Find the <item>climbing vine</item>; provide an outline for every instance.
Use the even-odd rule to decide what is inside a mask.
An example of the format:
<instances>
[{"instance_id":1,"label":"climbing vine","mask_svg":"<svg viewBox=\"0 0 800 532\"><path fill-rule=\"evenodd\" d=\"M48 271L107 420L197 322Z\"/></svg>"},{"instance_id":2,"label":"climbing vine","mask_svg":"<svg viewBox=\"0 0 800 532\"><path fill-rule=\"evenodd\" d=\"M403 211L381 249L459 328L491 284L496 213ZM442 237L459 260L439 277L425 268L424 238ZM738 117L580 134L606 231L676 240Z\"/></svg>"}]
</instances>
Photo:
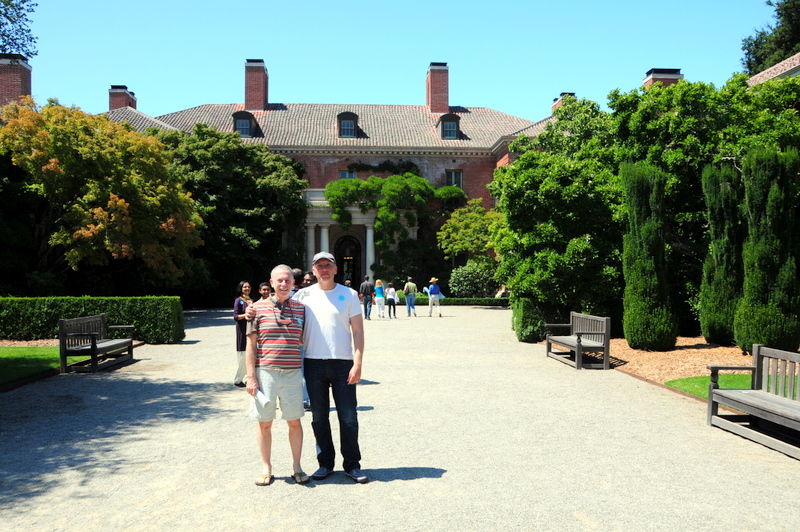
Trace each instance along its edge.
<instances>
[{"instance_id":1,"label":"climbing vine","mask_svg":"<svg viewBox=\"0 0 800 532\"><path fill-rule=\"evenodd\" d=\"M408 173L416 175L420 174L419 170L416 164L411 161L405 161L401 159L396 163L390 160L386 160L379 164L373 165L358 162L348 165L348 170L352 172L387 173L394 175L404 175Z\"/></svg>"},{"instance_id":2,"label":"climbing vine","mask_svg":"<svg viewBox=\"0 0 800 532\"><path fill-rule=\"evenodd\" d=\"M332 218L338 222L343 230L348 230L352 223L352 217L347 207L356 204L363 214L373 209L377 211L375 222L375 245L378 250L385 251L398 241L408 239L408 227L418 226L419 218L427 215L426 208L430 200L436 198L448 204L456 203L459 195L461 205L466 199L466 194L456 187L443 187L436 189L425 179L411 173L400 175L393 175L386 178L371 176L367 180L347 179L330 182L326 187L325 196L333 213ZM402 223L403 218L407 224Z\"/></svg>"}]
</instances>

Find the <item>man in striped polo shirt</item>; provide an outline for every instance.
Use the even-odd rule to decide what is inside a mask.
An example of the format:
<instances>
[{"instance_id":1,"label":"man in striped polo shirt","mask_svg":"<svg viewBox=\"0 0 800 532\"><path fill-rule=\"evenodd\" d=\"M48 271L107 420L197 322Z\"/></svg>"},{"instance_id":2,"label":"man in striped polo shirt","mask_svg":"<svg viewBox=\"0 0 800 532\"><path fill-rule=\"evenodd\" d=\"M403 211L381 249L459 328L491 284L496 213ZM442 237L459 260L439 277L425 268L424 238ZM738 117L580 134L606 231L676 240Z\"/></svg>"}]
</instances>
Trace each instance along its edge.
<instances>
[{"instance_id":1,"label":"man in striped polo shirt","mask_svg":"<svg viewBox=\"0 0 800 532\"><path fill-rule=\"evenodd\" d=\"M303 439L303 431L300 418L304 415L302 383L302 362L301 349L305 318L305 305L290 298L294 282L292 268L283 264L272 269L270 283L274 290L274 294L251 305L256 316L248 323L246 360L247 374L247 391L252 397L249 417L259 422L257 438L263 464L263 471L256 481L258 486L268 486L274 479L271 462L272 424L276 416L276 401L280 400L281 417L288 422L289 439L293 461L293 477L296 483L305 485L310 479L303 471L300 464Z\"/></svg>"}]
</instances>

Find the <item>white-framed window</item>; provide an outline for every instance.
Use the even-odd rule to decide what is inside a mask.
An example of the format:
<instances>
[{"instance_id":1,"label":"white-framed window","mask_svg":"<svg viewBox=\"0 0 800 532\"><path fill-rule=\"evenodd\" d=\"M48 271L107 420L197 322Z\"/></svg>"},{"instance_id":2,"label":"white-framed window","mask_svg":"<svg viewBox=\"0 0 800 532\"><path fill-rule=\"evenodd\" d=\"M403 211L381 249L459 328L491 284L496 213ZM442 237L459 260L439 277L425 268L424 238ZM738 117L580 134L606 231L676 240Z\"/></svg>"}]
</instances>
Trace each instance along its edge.
<instances>
[{"instance_id":1,"label":"white-framed window","mask_svg":"<svg viewBox=\"0 0 800 532\"><path fill-rule=\"evenodd\" d=\"M245 119L237 118L235 121L235 126L236 132L240 134L241 137L250 137L251 124L249 119Z\"/></svg>"},{"instance_id":2,"label":"white-framed window","mask_svg":"<svg viewBox=\"0 0 800 532\"><path fill-rule=\"evenodd\" d=\"M340 137L347 138L355 138L355 121L351 120L341 120L340 127Z\"/></svg>"},{"instance_id":3,"label":"white-framed window","mask_svg":"<svg viewBox=\"0 0 800 532\"><path fill-rule=\"evenodd\" d=\"M355 179L356 177L356 172L354 171L344 170L340 170L339 173L339 179Z\"/></svg>"},{"instance_id":4,"label":"white-framed window","mask_svg":"<svg viewBox=\"0 0 800 532\"><path fill-rule=\"evenodd\" d=\"M358 134L359 130L358 125L358 115L352 112L342 112L337 115L338 135L339 138L358 138Z\"/></svg>"},{"instance_id":5,"label":"white-framed window","mask_svg":"<svg viewBox=\"0 0 800 532\"><path fill-rule=\"evenodd\" d=\"M446 175L445 186L455 186L459 188L463 189L463 175L462 170L446 170Z\"/></svg>"},{"instance_id":6,"label":"white-framed window","mask_svg":"<svg viewBox=\"0 0 800 532\"><path fill-rule=\"evenodd\" d=\"M437 126L438 132L442 140L458 140L461 136L460 125L459 127L460 118L457 114L449 113L440 117Z\"/></svg>"}]
</instances>

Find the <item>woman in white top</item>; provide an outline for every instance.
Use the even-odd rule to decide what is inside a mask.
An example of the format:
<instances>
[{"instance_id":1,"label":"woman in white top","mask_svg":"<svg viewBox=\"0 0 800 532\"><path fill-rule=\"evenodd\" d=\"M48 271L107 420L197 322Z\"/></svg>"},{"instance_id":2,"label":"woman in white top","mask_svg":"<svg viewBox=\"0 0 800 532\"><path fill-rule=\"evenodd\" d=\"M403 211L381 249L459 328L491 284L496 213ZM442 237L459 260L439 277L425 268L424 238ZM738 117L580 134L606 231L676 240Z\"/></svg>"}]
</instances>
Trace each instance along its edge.
<instances>
[{"instance_id":1,"label":"woman in white top","mask_svg":"<svg viewBox=\"0 0 800 532\"><path fill-rule=\"evenodd\" d=\"M393 286L393 283L388 283L385 293L387 306L388 306L388 316L390 320L393 316L397 320L396 313L396 291Z\"/></svg>"}]
</instances>

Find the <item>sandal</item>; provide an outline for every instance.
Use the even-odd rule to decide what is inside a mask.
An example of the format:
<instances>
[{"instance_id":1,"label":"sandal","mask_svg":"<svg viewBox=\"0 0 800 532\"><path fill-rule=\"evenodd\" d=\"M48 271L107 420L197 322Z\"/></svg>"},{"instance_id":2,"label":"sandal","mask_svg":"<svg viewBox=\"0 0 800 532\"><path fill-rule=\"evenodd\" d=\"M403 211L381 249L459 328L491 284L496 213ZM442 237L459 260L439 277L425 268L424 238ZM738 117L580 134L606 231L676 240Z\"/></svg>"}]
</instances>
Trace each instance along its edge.
<instances>
[{"instance_id":1,"label":"sandal","mask_svg":"<svg viewBox=\"0 0 800 532\"><path fill-rule=\"evenodd\" d=\"M297 484L305 484L309 482L310 481L310 477L303 472L301 471L299 472L295 472L292 476Z\"/></svg>"},{"instance_id":2,"label":"sandal","mask_svg":"<svg viewBox=\"0 0 800 532\"><path fill-rule=\"evenodd\" d=\"M273 481L274 480L274 476L270 474L261 474L263 475L258 476L255 482L256 486L269 486Z\"/></svg>"}]
</instances>

